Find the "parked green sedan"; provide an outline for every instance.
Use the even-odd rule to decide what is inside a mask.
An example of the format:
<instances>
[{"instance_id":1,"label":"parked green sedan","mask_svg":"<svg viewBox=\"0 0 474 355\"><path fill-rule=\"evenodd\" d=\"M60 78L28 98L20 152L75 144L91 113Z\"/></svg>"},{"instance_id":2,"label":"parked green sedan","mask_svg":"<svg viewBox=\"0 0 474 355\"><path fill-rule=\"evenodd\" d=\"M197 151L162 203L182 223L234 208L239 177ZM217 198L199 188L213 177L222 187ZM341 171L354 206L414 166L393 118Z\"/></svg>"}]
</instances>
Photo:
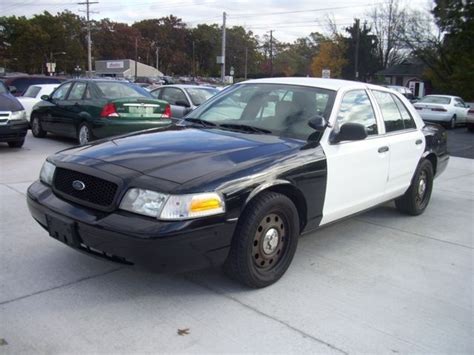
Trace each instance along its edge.
<instances>
[{"instance_id":1,"label":"parked green sedan","mask_svg":"<svg viewBox=\"0 0 474 355\"><path fill-rule=\"evenodd\" d=\"M146 129L165 126L172 123L170 106L164 101L155 99L145 90L133 84L119 81L90 79L69 80L60 86L49 96L43 96L42 101L34 107L31 117L31 127L34 137L45 137L48 132L58 135L76 138L80 144L86 144L92 140Z\"/></svg>"}]
</instances>

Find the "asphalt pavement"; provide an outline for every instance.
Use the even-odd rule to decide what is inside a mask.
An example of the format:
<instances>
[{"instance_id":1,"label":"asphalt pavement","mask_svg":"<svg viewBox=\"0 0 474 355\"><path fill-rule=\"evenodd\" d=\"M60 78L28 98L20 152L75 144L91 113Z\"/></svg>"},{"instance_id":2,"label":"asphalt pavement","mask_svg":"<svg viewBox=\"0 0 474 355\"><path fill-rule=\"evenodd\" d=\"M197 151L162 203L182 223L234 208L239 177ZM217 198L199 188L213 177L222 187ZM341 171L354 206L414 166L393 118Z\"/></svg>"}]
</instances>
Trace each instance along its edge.
<instances>
[{"instance_id":1,"label":"asphalt pavement","mask_svg":"<svg viewBox=\"0 0 474 355\"><path fill-rule=\"evenodd\" d=\"M430 205L422 216L410 217L399 214L391 203L302 237L292 265L279 282L265 289L250 290L226 278L219 268L174 275L153 274L97 260L81 254L52 239L29 215L25 200L26 189L37 177L44 158L55 151L71 146L72 141L61 139L37 139L29 135L23 149L11 149L0 143L0 354L34 353L135 353L139 352L208 353L381 353L474 354L473 309L474 160L452 157L446 172L436 181ZM449 133L457 136L458 129Z\"/></svg>"},{"instance_id":2,"label":"asphalt pavement","mask_svg":"<svg viewBox=\"0 0 474 355\"><path fill-rule=\"evenodd\" d=\"M465 158L474 159L474 133L470 132L464 127L458 127L454 129L448 130L448 149L451 156L461 157Z\"/></svg>"}]
</instances>

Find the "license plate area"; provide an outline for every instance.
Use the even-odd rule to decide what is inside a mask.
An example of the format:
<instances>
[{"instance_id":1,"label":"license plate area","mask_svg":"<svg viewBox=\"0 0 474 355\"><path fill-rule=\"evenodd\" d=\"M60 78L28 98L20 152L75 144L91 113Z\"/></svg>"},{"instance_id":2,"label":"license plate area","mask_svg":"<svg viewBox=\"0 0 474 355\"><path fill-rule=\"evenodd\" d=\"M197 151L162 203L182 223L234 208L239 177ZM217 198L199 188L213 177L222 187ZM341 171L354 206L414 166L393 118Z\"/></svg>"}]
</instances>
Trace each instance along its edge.
<instances>
[{"instance_id":1,"label":"license plate area","mask_svg":"<svg viewBox=\"0 0 474 355\"><path fill-rule=\"evenodd\" d=\"M77 233L76 226L74 222L66 222L57 218L47 215L46 216L48 225L48 229L50 236L65 244L75 248L79 248L81 243L79 237Z\"/></svg>"}]
</instances>

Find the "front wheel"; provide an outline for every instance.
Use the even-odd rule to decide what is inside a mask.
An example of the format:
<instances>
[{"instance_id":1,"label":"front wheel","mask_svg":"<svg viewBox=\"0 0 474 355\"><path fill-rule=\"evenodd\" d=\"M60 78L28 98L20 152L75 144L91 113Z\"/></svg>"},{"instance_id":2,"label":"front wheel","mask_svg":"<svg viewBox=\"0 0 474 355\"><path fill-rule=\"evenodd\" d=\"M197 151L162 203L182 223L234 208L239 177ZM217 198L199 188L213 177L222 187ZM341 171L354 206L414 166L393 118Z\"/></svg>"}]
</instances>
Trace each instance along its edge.
<instances>
[{"instance_id":1,"label":"front wheel","mask_svg":"<svg viewBox=\"0 0 474 355\"><path fill-rule=\"evenodd\" d=\"M80 145L84 145L89 143L93 138L92 132L88 124L86 123L81 123L78 129L78 135L77 139Z\"/></svg>"},{"instance_id":2,"label":"front wheel","mask_svg":"<svg viewBox=\"0 0 474 355\"><path fill-rule=\"evenodd\" d=\"M454 115L451 119L449 123L449 127L450 129L454 129L455 128L457 123L456 120L456 115Z\"/></svg>"},{"instance_id":3,"label":"front wheel","mask_svg":"<svg viewBox=\"0 0 474 355\"><path fill-rule=\"evenodd\" d=\"M24 141L25 141L23 138L22 140L16 141L8 142L9 147L12 148L20 148L24 145Z\"/></svg>"},{"instance_id":4,"label":"front wheel","mask_svg":"<svg viewBox=\"0 0 474 355\"><path fill-rule=\"evenodd\" d=\"M289 198L281 194L272 192L263 192L251 201L241 216L234 234L229 255L224 266L227 274L231 277L250 287L257 288L269 286L278 280L287 270L292 260L296 250L299 233L299 222L298 213L294 204Z\"/></svg>"},{"instance_id":5,"label":"front wheel","mask_svg":"<svg viewBox=\"0 0 474 355\"><path fill-rule=\"evenodd\" d=\"M424 212L429 203L432 191L434 175L431 161L423 159L419 165L412 180L412 182L409 188L403 196L395 200L396 207L403 213L415 216Z\"/></svg>"},{"instance_id":6,"label":"front wheel","mask_svg":"<svg viewBox=\"0 0 474 355\"><path fill-rule=\"evenodd\" d=\"M43 138L46 136L47 132L42 128L41 123L39 117L35 116L34 115L31 119L30 126L31 124L31 129L33 136L39 138Z\"/></svg>"}]
</instances>

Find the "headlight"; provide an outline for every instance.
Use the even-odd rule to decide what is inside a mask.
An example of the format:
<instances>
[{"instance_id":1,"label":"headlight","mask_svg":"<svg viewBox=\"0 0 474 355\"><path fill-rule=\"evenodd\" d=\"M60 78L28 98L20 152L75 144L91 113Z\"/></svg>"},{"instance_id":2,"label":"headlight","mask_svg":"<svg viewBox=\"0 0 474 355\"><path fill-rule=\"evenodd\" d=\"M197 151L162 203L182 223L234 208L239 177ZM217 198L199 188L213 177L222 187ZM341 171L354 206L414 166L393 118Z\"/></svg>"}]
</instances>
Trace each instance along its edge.
<instances>
[{"instance_id":1,"label":"headlight","mask_svg":"<svg viewBox=\"0 0 474 355\"><path fill-rule=\"evenodd\" d=\"M44 183L48 185L52 184L54 174L56 166L48 161L45 161L42 167L40 174L40 180Z\"/></svg>"},{"instance_id":2,"label":"headlight","mask_svg":"<svg viewBox=\"0 0 474 355\"><path fill-rule=\"evenodd\" d=\"M218 214L225 212L225 204L222 197L218 193L212 192L211 193L207 193L183 195L171 195L168 199L160 215L160 219L171 220L178 220L195 218Z\"/></svg>"},{"instance_id":3,"label":"headlight","mask_svg":"<svg viewBox=\"0 0 474 355\"><path fill-rule=\"evenodd\" d=\"M11 112L9 120L17 120L26 119L26 114L25 110L18 110L20 111L15 111Z\"/></svg>"},{"instance_id":4,"label":"headlight","mask_svg":"<svg viewBox=\"0 0 474 355\"><path fill-rule=\"evenodd\" d=\"M120 208L127 211L165 220L181 220L207 216L225 212L225 205L222 197L217 193L205 193L185 195L167 195L153 191L136 188L129 189L121 202Z\"/></svg>"}]
</instances>

